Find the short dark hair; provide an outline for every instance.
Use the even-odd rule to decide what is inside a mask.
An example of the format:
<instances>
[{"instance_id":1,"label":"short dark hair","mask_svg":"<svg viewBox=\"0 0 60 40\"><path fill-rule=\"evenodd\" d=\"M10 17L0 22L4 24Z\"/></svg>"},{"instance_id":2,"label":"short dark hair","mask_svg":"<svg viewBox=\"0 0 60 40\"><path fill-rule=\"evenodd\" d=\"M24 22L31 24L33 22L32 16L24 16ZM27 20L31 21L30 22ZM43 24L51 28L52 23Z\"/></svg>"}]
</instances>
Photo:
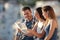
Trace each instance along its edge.
<instances>
[{"instance_id":1,"label":"short dark hair","mask_svg":"<svg viewBox=\"0 0 60 40\"><path fill-rule=\"evenodd\" d=\"M42 11L42 7L38 7L37 9L36 7L36 10L38 13L41 19L46 20L42 14L43 14Z\"/></svg>"},{"instance_id":2,"label":"short dark hair","mask_svg":"<svg viewBox=\"0 0 60 40\"><path fill-rule=\"evenodd\" d=\"M22 9L23 11L27 10L31 11L30 7L25 7Z\"/></svg>"}]
</instances>

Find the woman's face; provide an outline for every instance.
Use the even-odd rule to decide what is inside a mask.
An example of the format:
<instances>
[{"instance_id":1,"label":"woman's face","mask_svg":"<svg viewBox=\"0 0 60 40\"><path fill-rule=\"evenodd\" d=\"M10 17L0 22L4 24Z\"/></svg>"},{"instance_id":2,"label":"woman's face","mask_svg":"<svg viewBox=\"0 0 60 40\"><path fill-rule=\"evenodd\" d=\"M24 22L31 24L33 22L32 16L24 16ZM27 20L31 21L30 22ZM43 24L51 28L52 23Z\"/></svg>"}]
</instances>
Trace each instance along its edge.
<instances>
[{"instance_id":1,"label":"woman's face","mask_svg":"<svg viewBox=\"0 0 60 40\"><path fill-rule=\"evenodd\" d=\"M48 13L46 12L42 9L42 12L45 19L48 17Z\"/></svg>"},{"instance_id":2,"label":"woman's face","mask_svg":"<svg viewBox=\"0 0 60 40\"><path fill-rule=\"evenodd\" d=\"M40 18L40 17L37 11L35 11L34 15L37 20Z\"/></svg>"}]
</instances>

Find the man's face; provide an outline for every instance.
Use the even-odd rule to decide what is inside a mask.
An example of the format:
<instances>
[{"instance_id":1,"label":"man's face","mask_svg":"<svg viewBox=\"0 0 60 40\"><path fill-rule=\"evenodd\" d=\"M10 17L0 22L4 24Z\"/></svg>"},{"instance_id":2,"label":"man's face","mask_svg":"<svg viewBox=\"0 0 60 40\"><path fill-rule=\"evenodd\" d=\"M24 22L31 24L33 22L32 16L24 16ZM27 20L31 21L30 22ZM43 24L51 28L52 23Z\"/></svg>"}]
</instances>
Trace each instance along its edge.
<instances>
[{"instance_id":1,"label":"man's face","mask_svg":"<svg viewBox=\"0 0 60 40\"><path fill-rule=\"evenodd\" d=\"M32 15L30 10L25 10L24 13L24 17L27 19L29 19L31 16Z\"/></svg>"}]
</instances>

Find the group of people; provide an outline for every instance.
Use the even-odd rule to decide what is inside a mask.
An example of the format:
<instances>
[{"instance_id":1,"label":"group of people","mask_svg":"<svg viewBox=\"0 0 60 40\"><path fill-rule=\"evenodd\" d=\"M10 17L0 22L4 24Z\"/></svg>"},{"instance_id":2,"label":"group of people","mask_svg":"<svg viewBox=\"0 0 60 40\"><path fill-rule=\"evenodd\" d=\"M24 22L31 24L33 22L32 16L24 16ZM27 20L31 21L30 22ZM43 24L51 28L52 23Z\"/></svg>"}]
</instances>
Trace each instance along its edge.
<instances>
[{"instance_id":1,"label":"group of people","mask_svg":"<svg viewBox=\"0 0 60 40\"><path fill-rule=\"evenodd\" d=\"M32 12L30 8L31 7L24 7L22 10L24 13L23 12L25 20L24 18L22 21L23 22L24 22L27 28L27 32L29 33L25 34L25 37L21 40L57 40L57 30L58 26L56 16L54 11L52 7L48 5L47 6L39 7L35 9L34 16L32 16ZM21 32L21 31L18 27L18 31ZM16 37L16 40L18 40L18 37ZM17 34L19 37L18 33Z\"/></svg>"}]
</instances>

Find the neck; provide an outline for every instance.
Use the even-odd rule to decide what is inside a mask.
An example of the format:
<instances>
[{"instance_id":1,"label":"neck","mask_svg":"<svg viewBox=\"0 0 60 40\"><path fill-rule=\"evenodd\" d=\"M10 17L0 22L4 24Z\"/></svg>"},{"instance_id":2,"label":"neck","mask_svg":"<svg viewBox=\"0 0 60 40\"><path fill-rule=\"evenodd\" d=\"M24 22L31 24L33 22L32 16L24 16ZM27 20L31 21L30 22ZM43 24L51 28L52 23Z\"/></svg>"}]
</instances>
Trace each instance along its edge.
<instances>
[{"instance_id":1,"label":"neck","mask_svg":"<svg viewBox=\"0 0 60 40\"><path fill-rule=\"evenodd\" d=\"M37 20L43 22L44 20L40 18Z\"/></svg>"},{"instance_id":2,"label":"neck","mask_svg":"<svg viewBox=\"0 0 60 40\"><path fill-rule=\"evenodd\" d=\"M51 19L47 18L46 21L49 21Z\"/></svg>"},{"instance_id":3,"label":"neck","mask_svg":"<svg viewBox=\"0 0 60 40\"><path fill-rule=\"evenodd\" d=\"M44 24L46 26L48 23L50 19L48 18L46 18L46 20Z\"/></svg>"}]
</instances>

